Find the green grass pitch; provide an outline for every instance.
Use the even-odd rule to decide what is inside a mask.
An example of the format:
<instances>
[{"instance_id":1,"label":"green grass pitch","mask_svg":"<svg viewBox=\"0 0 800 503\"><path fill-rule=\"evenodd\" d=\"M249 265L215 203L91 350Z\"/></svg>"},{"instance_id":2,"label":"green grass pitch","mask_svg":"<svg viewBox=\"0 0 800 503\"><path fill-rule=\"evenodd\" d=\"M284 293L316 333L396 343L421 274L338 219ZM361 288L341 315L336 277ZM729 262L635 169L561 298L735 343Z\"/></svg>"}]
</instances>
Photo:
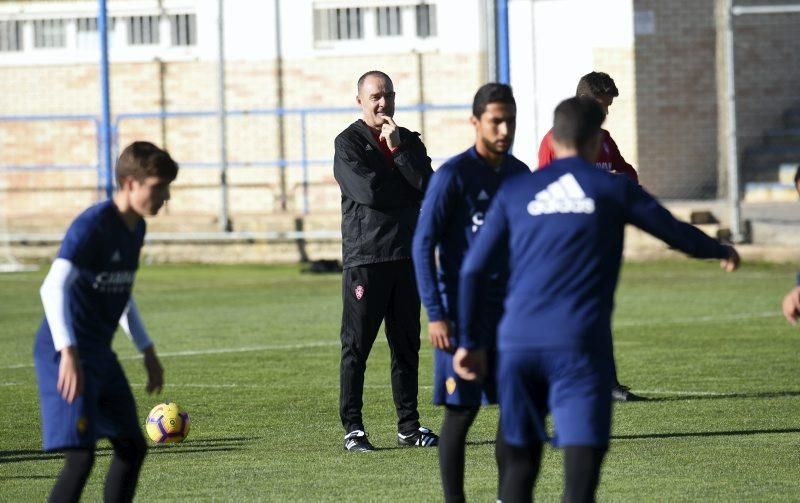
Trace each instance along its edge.
<instances>
[{"instance_id":1,"label":"green grass pitch","mask_svg":"<svg viewBox=\"0 0 800 503\"><path fill-rule=\"evenodd\" d=\"M378 452L366 454L345 454L338 416L338 334L340 318L340 277L301 274L296 266L144 266L137 279L136 299L165 367L167 387L158 398L144 393L144 370L131 343L120 333L114 343L134 390L142 422L150 408L163 399L179 402L192 416L192 432L184 444L152 447L144 466L137 495L140 501L167 499L238 501L439 501L441 497L435 449L396 448L395 419L389 385L389 354L382 332L369 361L365 394L365 423ZM664 501L797 500L800 495L800 333L780 316L780 299L794 282L793 267L747 263L739 273L724 275L713 262L684 261L625 264L617 297L615 345L621 381L654 401L615 406L612 446L604 467L599 494L600 501ZM59 456L40 452L39 412L31 352L33 336L43 313L37 293L45 271L0 275L0 439L0 501L43 501L61 466ZM467 456L466 492L471 501L494 501L496 479L492 448L498 410L489 407L480 414L470 434ZM562 487L561 452L548 448L535 494L540 501L559 501ZM423 423L438 431L443 412L430 404L431 350L423 339L420 378L420 407ZM101 441L95 467L84 494L86 501L99 501L110 454L108 442Z\"/></svg>"}]
</instances>

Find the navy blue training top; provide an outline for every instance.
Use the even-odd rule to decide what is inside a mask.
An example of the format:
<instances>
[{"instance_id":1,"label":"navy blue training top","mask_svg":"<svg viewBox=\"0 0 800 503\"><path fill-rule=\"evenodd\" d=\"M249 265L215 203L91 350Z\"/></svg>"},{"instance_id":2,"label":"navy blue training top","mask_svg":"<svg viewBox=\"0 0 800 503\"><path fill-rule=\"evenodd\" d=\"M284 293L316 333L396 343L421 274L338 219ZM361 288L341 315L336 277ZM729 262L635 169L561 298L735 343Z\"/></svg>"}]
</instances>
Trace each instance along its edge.
<instances>
[{"instance_id":1,"label":"navy blue training top","mask_svg":"<svg viewBox=\"0 0 800 503\"><path fill-rule=\"evenodd\" d=\"M692 256L700 258L724 258L728 256L727 248L695 227L677 220L651 196L624 176L603 172L576 156L553 162L548 169L509 178L500 188L488 212L481 232L465 258L461 271L459 300L461 333L460 346L470 349L480 347L482 343L475 328L476 307L481 300L480 279L491 267L493 249L507 247L510 271L504 316L498 328L498 346L500 350L537 349L583 349L610 351L613 298L620 268L625 224L630 223Z\"/></svg>"},{"instance_id":2,"label":"navy blue training top","mask_svg":"<svg viewBox=\"0 0 800 503\"><path fill-rule=\"evenodd\" d=\"M72 325L80 357L110 353L113 335L130 298L145 234L146 224L141 218L133 232L127 227L113 201L107 200L90 207L75 219L67 231L57 256L70 261L79 273L68 294ZM37 333L36 347L40 350L55 351L47 319L44 318Z\"/></svg>"},{"instance_id":3,"label":"navy blue training top","mask_svg":"<svg viewBox=\"0 0 800 503\"><path fill-rule=\"evenodd\" d=\"M496 171L481 157L474 146L448 160L434 173L426 192L413 241L412 254L420 296L432 322L447 318L457 323L458 276L466 251L470 247L484 222L485 214L502 181L511 175L531 172L526 165L511 155L505 157ZM485 302L502 303L505 290L507 267L503 261L495 261L491 264L487 295L483 298ZM438 247L438 268L434 252Z\"/></svg>"}]
</instances>

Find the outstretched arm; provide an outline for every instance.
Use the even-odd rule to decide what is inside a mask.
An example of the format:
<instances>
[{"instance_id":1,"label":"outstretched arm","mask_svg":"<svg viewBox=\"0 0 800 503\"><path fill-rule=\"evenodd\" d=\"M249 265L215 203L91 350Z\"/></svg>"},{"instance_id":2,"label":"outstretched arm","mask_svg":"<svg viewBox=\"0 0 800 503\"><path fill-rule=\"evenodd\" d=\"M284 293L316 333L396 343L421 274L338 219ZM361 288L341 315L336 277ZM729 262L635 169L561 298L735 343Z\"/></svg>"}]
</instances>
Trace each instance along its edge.
<instances>
[{"instance_id":1,"label":"outstretched arm","mask_svg":"<svg viewBox=\"0 0 800 503\"><path fill-rule=\"evenodd\" d=\"M625 181L625 209L627 221L663 241L672 247L678 249L695 258L714 258L721 259L721 267L730 273L739 266L739 256L734 248L708 236L697 228L689 224L678 220L654 198L638 186L629 181Z\"/></svg>"}]
</instances>

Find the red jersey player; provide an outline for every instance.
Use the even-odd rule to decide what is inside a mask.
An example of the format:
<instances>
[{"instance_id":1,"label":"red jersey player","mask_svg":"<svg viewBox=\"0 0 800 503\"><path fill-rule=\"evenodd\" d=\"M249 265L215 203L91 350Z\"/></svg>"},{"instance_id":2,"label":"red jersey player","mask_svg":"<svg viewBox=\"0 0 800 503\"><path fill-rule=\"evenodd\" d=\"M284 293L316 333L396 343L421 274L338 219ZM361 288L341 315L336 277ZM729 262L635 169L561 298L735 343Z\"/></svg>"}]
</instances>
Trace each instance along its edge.
<instances>
[{"instance_id":1,"label":"red jersey player","mask_svg":"<svg viewBox=\"0 0 800 503\"><path fill-rule=\"evenodd\" d=\"M619 92L613 80L608 74L601 72L592 72L583 76L579 81L576 92L576 97L592 97L600 103L606 115L615 97L619 96ZM622 156L617 146L606 129L601 129L603 136L602 148L595 163L598 168L615 173L628 176L634 183L639 184L638 175L636 171ZM538 157L538 169L546 168L555 158L552 142L552 128L541 141ZM615 375L615 384L612 390L612 398L616 401L635 401L646 399L631 392L628 387L620 384Z\"/></svg>"},{"instance_id":2,"label":"red jersey player","mask_svg":"<svg viewBox=\"0 0 800 503\"><path fill-rule=\"evenodd\" d=\"M600 72L591 72L580 79L576 93L577 97L586 96L595 98L602 106L607 116L608 109L619 92L613 80L608 74ZM603 137L603 145L595 164L598 168L615 173L627 175L633 181L638 184L638 175L636 171L623 157L614 141L607 130L602 129ZM538 156L538 169L545 167L556 158L552 146L552 130L550 130L541 141Z\"/></svg>"}]
</instances>

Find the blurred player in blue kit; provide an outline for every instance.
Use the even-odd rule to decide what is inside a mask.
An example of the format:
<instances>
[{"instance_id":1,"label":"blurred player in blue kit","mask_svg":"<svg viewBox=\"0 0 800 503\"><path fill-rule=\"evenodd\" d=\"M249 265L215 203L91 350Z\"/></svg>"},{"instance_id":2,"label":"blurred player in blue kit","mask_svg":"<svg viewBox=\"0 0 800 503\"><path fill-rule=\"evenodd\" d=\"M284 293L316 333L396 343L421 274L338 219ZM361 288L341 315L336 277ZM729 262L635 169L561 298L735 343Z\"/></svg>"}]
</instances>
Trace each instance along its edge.
<instances>
[{"instance_id":1,"label":"blurred player in blue kit","mask_svg":"<svg viewBox=\"0 0 800 503\"><path fill-rule=\"evenodd\" d=\"M482 403L496 404L496 386L491 378L479 383L462 380L453 370L452 353L458 345L457 313L458 275L464 256L479 232L491 200L503 180L512 175L531 171L528 167L509 153L514 139L516 124L516 105L511 88L505 84L490 83L481 87L474 97L471 121L476 133L475 145L444 163L433 176L425 196L413 243L413 259L421 298L429 317L428 335L435 352L434 403L446 407L439 445L439 459L445 502L464 501L463 479L466 435ZM502 304L507 278L505 262L495 262L486 286L484 302L481 306L480 333L493 344L495 331L502 313ZM498 435L496 450L498 461L504 444ZM438 267L434 255L438 249Z\"/></svg>"},{"instance_id":2,"label":"blurred player in blue kit","mask_svg":"<svg viewBox=\"0 0 800 503\"><path fill-rule=\"evenodd\" d=\"M557 158L548 168L534 173L514 176L505 181L495 196L478 237L464 259L459 281L459 346L453 358L456 372L464 379L477 379L486 373L490 342L485 339L478 316L485 299L484 280L492 273L497 252L507 253L510 270L503 317L497 331L498 370L497 381L502 432L506 444L501 499L506 503L530 501L542 456L546 414L552 413L554 426L553 445L564 449L565 490L564 501L593 501L599 480L600 470L609 443L612 409L610 390L615 376L610 323L620 267L625 226L628 222L696 258L718 258L726 271L734 271L740 262L736 250L677 220L651 196L626 177L612 175L593 166L602 144L603 109L594 98L576 97L563 101L554 112L553 143Z\"/></svg>"},{"instance_id":3,"label":"blurred player in blue kit","mask_svg":"<svg viewBox=\"0 0 800 503\"><path fill-rule=\"evenodd\" d=\"M49 501L78 501L93 465L96 440L109 438L114 452L106 479L104 497L105 501L132 501L147 447L139 425L134 398L122 368L112 348L112 337L119 323L142 353L147 379L147 392L160 391L163 385L163 370L131 294L145 234L145 216L154 216L169 198L169 185L177 176L178 166L167 152L148 142L134 142L122 152L116 166L117 191L111 199L90 207L75 219L67 231L60 248L40 290L45 316L36 335L34 356L40 399L44 451L63 451L64 465L49 496Z\"/></svg>"}]
</instances>

